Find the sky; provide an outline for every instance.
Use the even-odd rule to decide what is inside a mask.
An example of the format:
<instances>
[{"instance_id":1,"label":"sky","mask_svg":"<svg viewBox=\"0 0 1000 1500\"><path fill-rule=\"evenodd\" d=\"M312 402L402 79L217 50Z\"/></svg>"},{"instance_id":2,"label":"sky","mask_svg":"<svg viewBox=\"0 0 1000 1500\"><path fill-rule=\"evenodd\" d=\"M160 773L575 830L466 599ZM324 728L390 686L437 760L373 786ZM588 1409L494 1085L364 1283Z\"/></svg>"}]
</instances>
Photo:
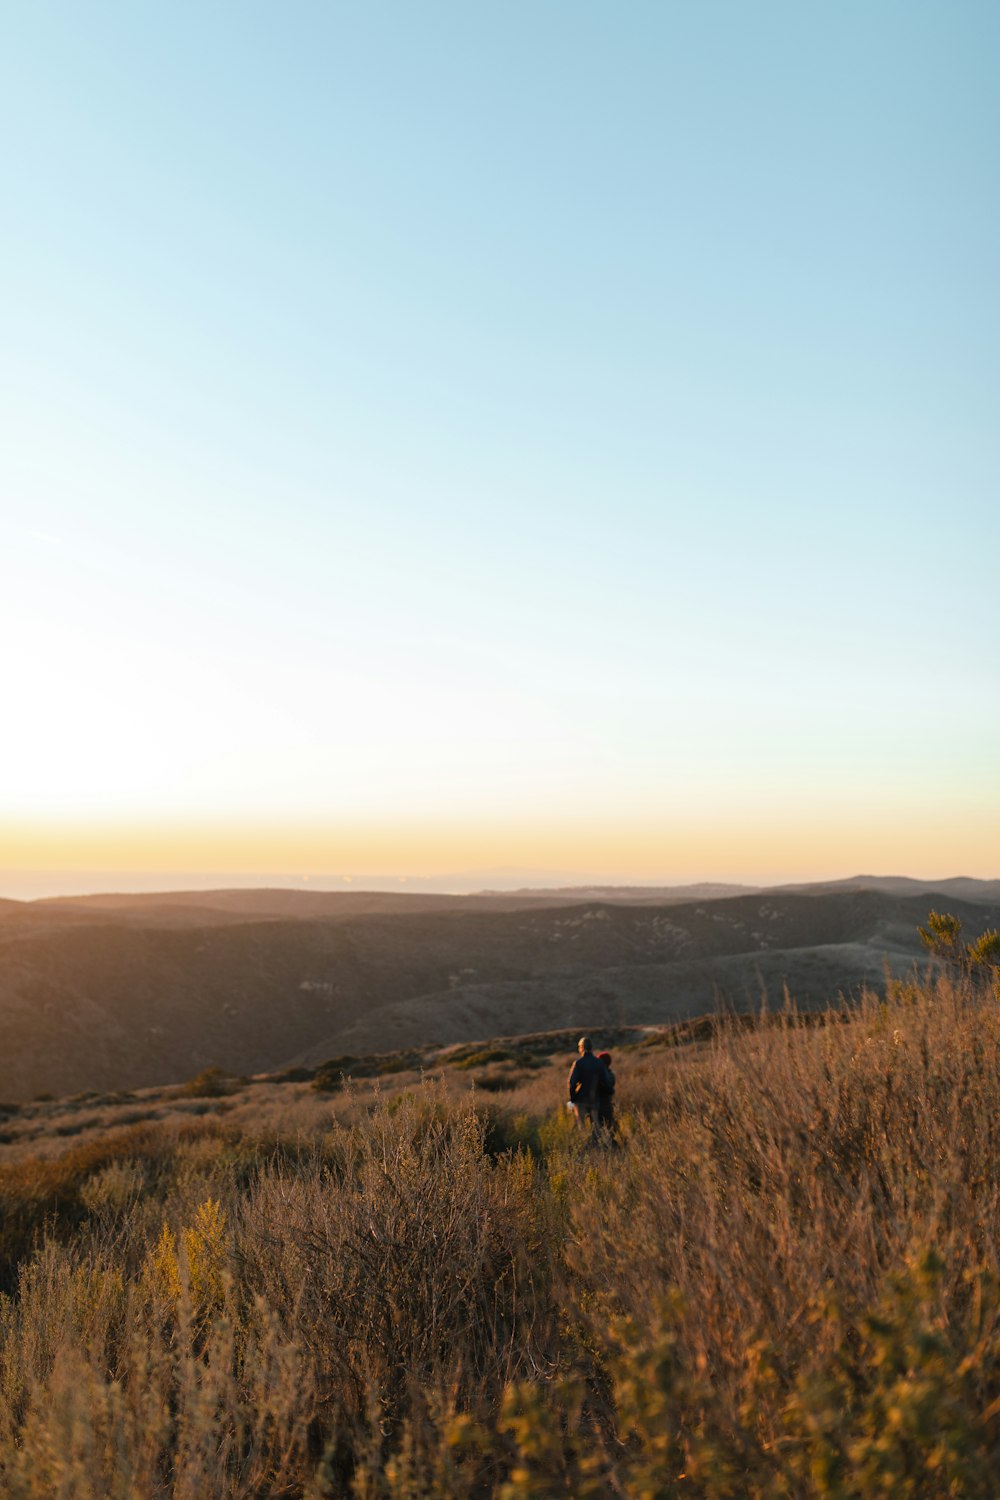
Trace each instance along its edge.
<instances>
[{"instance_id":1,"label":"sky","mask_svg":"<svg viewBox=\"0 0 1000 1500\"><path fill-rule=\"evenodd\" d=\"M990 2L740 3L728 0L484 4L44 3L6 7L0 63L0 895L45 878L67 890L210 874L335 881L389 875L435 882L469 870L641 881L806 879L877 873L1000 875L999 589L1000 363L1000 8Z\"/></svg>"}]
</instances>

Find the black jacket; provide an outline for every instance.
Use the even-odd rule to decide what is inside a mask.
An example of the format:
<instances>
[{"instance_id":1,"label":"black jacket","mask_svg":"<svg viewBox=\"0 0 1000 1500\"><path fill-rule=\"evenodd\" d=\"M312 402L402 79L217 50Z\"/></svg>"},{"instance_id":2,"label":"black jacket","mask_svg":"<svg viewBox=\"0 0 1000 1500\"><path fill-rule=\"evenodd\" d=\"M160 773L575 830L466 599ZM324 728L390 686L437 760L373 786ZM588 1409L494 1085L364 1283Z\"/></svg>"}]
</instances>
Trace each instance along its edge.
<instances>
[{"instance_id":1,"label":"black jacket","mask_svg":"<svg viewBox=\"0 0 1000 1500\"><path fill-rule=\"evenodd\" d=\"M591 1052L587 1052L578 1057L569 1076L569 1101L587 1108L596 1108L602 1092L608 1092L612 1086L606 1066Z\"/></svg>"}]
</instances>

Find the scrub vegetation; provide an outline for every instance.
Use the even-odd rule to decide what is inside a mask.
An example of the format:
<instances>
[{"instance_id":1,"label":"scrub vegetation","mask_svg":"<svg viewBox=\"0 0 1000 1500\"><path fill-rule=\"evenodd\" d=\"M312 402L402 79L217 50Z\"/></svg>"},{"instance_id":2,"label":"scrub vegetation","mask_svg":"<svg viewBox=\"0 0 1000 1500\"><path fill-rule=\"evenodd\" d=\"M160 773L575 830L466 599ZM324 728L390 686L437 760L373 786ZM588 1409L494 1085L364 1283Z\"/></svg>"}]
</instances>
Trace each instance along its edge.
<instances>
[{"instance_id":1,"label":"scrub vegetation","mask_svg":"<svg viewBox=\"0 0 1000 1500\"><path fill-rule=\"evenodd\" d=\"M178 1114L112 1128L110 1106L97 1100L87 1136L0 1163L0 1491L13 1500L340 1496L361 1500L829 1496L996 1496L1000 1485L1000 1011L991 949L975 964L944 961L937 975L805 1022L790 1007L774 1017L624 1037L617 1047L620 1142L600 1143L577 1131L562 1106L563 1068L543 1058L537 1038L460 1050L432 1076L393 1073L355 1086L346 1075L330 1094L298 1079L282 1085L294 1107L259 1120L212 1076L198 1080L216 1114Z\"/></svg>"},{"instance_id":2,"label":"scrub vegetation","mask_svg":"<svg viewBox=\"0 0 1000 1500\"><path fill-rule=\"evenodd\" d=\"M490 896L431 898L289 891L196 893L201 905L174 904L183 898L98 898L73 902L0 904L0 1097L25 1103L35 1097L165 1086L198 1075L202 1099L240 1077L329 1064L328 1073L386 1070L390 1051L402 1072L430 1046L484 1045L498 1035L588 1027L598 1020L657 1025L713 1011L722 997L729 1008L757 1010L762 989L779 996L786 982L801 1010L825 1006L834 995L881 987L886 972L901 978L928 959L917 930L931 901L903 884L903 890L815 887L676 902ZM1000 922L1000 884L959 882L967 897L949 905L973 941Z\"/></svg>"}]
</instances>

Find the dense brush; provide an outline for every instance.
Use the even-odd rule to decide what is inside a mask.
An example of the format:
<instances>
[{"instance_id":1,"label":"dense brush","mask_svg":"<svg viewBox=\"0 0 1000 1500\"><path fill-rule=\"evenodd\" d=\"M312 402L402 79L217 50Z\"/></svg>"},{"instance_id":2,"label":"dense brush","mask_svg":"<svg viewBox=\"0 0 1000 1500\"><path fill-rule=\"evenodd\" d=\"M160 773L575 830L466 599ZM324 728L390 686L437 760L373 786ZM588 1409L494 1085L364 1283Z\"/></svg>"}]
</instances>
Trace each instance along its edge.
<instances>
[{"instance_id":1,"label":"dense brush","mask_svg":"<svg viewBox=\"0 0 1000 1500\"><path fill-rule=\"evenodd\" d=\"M791 1011L755 1028L717 1026L686 1044L620 1054L620 1142L593 1143L566 1119L549 1073L529 1073L512 1095L457 1094L435 1080L391 1094L316 1135L268 1142L217 1123L123 1131L51 1159L1 1169L0 1489L13 1500L312 1496L417 1497L928 1496L1000 1494L1000 1008L990 990L965 978L896 989L824 1024L802 1025Z\"/></svg>"}]
</instances>

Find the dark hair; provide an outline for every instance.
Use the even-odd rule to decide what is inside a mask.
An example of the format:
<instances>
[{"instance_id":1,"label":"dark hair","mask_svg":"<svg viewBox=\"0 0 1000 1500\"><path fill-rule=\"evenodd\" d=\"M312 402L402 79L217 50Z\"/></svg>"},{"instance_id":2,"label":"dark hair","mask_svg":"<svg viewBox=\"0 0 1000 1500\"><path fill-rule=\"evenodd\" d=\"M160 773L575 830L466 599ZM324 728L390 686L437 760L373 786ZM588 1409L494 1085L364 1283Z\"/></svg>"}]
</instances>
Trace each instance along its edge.
<instances>
[{"instance_id":1,"label":"dark hair","mask_svg":"<svg viewBox=\"0 0 1000 1500\"><path fill-rule=\"evenodd\" d=\"M611 1054L607 1052L598 1053L598 1060L607 1066L610 1067L612 1060Z\"/></svg>"},{"instance_id":2,"label":"dark hair","mask_svg":"<svg viewBox=\"0 0 1000 1500\"><path fill-rule=\"evenodd\" d=\"M592 1052L592 1039L588 1036L584 1036L579 1039L578 1048L584 1052Z\"/></svg>"}]
</instances>

